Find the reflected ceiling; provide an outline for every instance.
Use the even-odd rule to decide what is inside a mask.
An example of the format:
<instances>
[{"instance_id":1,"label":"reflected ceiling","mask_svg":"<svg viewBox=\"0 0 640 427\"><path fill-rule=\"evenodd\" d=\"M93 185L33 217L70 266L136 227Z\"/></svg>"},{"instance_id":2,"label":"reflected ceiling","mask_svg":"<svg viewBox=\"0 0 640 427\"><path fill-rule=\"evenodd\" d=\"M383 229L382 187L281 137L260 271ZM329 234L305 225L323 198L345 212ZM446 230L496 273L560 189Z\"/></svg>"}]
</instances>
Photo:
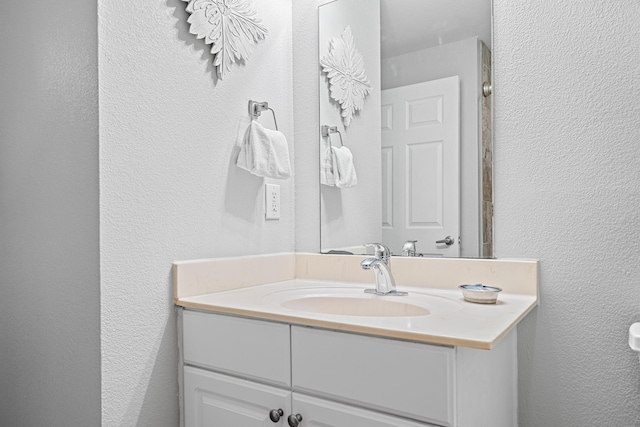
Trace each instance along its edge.
<instances>
[{"instance_id":1,"label":"reflected ceiling","mask_svg":"<svg viewBox=\"0 0 640 427\"><path fill-rule=\"evenodd\" d=\"M477 36L491 49L491 0L476 0L466 3L464 8L451 7L461 0L381 0L381 57L385 58ZM477 19L483 15L487 19Z\"/></svg>"}]
</instances>

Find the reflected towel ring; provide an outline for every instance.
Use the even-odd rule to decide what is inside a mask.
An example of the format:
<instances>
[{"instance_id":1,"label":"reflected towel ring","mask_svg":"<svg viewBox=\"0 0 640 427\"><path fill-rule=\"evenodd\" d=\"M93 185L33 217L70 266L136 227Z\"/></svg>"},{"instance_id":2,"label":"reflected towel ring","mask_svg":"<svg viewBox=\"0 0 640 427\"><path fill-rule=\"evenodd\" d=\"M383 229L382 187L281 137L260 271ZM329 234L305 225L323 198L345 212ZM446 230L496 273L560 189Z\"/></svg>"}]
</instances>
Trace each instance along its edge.
<instances>
[{"instance_id":1,"label":"reflected towel ring","mask_svg":"<svg viewBox=\"0 0 640 427\"><path fill-rule=\"evenodd\" d=\"M330 138L330 142L331 144L331 140L330 135L334 133L338 134L340 138L341 146L344 147L342 136L340 132L337 128L337 126L333 126L323 125L321 127L321 131L322 137L326 138L328 137Z\"/></svg>"},{"instance_id":2,"label":"reflected towel ring","mask_svg":"<svg viewBox=\"0 0 640 427\"><path fill-rule=\"evenodd\" d=\"M278 130L276 115L274 110L268 106L268 102L260 102L249 100L248 108L249 110L249 115L251 116L252 120L256 120L260 116L262 111L270 110L272 112L275 126L276 130Z\"/></svg>"}]
</instances>

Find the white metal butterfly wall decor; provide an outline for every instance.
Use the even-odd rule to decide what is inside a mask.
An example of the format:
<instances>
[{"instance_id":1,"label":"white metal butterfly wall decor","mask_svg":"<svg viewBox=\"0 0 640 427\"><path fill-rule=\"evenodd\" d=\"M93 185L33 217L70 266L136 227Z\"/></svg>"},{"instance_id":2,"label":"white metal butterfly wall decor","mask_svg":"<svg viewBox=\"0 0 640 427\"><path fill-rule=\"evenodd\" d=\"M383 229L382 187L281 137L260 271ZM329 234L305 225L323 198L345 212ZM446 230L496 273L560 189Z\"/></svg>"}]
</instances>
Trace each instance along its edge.
<instances>
[{"instance_id":1,"label":"white metal butterfly wall decor","mask_svg":"<svg viewBox=\"0 0 640 427\"><path fill-rule=\"evenodd\" d=\"M190 26L190 32L199 39L204 39L205 44L211 44L211 53L215 56L213 62L218 76L221 80L226 73L230 71L232 64L246 61L249 57L251 48L264 38L269 33L256 16L252 0L182 0L188 3L186 10L190 15L188 19Z\"/></svg>"},{"instance_id":2,"label":"white metal butterfly wall decor","mask_svg":"<svg viewBox=\"0 0 640 427\"><path fill-rule=\"evenodd\" d=\"M366 97L372 89L364 68L364 60L362 55L355 47L354 41L350 26L346 26L341 38L335 37L331 39L328 54L320 60L323 72L327 74L330 86L330 95L332 99L339 103L342 110L341 114L345 126L349 125L357 110L363 110L364 102Z\"/></svg>"}]
</instances>

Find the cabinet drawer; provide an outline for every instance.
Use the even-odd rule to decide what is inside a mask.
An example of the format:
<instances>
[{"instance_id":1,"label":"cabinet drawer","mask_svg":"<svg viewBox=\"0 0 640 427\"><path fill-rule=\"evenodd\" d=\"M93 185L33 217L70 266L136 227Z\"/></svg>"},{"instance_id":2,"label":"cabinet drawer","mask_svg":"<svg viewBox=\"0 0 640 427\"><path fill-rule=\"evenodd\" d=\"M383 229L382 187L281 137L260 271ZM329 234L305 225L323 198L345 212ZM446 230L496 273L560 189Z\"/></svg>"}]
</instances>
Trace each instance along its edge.
<instances>
[{"instance_id":1,"label":"cabinet drawer","mask_svg":"<svg viewBox=\"0 0 640 427\"><path fill-rule=\"evenodd\" d=\"M244 318L185 310L183 314L183 344L184 362L222 372L283 386L291 386L290 339L290 325Z\"/></svg>"},{"instance_id":2,"label":"cabinet drawer","mask_svg":"<svg viewBox=\"0 0 640 427\"><path fill-rule=\"evenodd\" d=\"M292 350L292 381L294 390L339 400L378 410L448 427L454 424L454 368L455 353L453 348L394 340L293 326L291 338Z\"/></svg>"}]
</instances>

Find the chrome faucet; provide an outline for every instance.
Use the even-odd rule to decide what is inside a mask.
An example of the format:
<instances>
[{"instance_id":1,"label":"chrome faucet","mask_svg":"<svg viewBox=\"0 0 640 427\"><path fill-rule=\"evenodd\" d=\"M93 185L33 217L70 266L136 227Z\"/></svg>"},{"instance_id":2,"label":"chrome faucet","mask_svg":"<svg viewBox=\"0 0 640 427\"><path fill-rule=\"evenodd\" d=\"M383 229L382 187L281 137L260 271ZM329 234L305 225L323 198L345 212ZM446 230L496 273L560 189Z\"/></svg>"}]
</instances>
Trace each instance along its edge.
<instances>
[{"instance_id":1,"label":"chrome faucet","mask_svg":"<svg viewBox=\"0 0 640 427\"><path fill-rule=\"evenodd\" d=\"M366 289L365 292L380 295L407 295L407 292L400 292L396 291L396 285L389 266L391 255L389 250L385 245L378 243L371 244L365 244L365 247L374 249L374 258L367 258L361 262L361 267L365 270L373 270L376 283L376 289Z\"/></svg>"}]
</instances>

